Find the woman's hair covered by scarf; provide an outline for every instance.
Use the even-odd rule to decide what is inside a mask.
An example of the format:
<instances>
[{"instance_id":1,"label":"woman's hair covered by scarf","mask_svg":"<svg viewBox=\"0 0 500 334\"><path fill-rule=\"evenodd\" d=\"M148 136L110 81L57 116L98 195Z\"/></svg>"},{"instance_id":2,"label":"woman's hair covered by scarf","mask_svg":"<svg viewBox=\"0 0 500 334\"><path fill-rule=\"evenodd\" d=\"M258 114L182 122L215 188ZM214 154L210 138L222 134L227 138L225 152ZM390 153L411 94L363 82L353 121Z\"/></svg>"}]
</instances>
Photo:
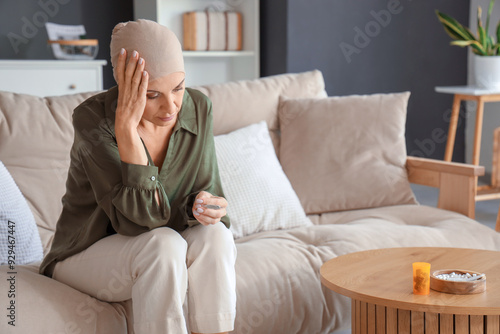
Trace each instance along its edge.
<instances>
[{"instance_id":1,"label":"woman's hair covered by scarf","mask_svg":"<svg viewBox=\"0 0 500 334\"><path fill-rule=\"evenodd\" d=\"M127 63L132 54L136 50L145 61L145 69L149 75L149 80L154 80L175 72L184 72L184 63L181 45L176 35L168 28L150 20L138 19L140 20L120 23L114 27L111 38L110 49L111 62L113 67L113 74L117 82L117 77L115 71L121 49L124 48L127 52Z\"/></svg>"}]
</instances>

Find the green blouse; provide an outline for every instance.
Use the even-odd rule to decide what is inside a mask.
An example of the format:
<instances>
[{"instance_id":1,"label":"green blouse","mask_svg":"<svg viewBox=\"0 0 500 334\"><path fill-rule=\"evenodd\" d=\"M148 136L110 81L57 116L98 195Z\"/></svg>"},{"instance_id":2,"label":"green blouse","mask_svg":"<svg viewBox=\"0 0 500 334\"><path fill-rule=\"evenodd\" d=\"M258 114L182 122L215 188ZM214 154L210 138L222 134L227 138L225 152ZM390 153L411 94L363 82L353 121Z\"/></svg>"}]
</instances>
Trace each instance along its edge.
<instances>
[{"instance_id":1,"label":"green blouse","mask_svg":"<svg viewBox=\"0 0 500 334\"><path fill-rule=\"evenodd\" d=\"M97 241L112 234L118 233L122 235L135 236L158 227L166 226L179 231L200 223L192 216L192 207L196 195L203 190L218 196L224 196L222 189L216 157L212 127L212 105L208 97L194 89L186 88L181 109L171 135L165 159L160 173L148 154L149 166L124 163L120 159L114 129L115 112L118 95L117 86L88 99L74 110L73 121L75 132L74 142L70 154L71 160L66 187L66 193L62 199L63 209L57 224L51 249L40 266L40 273L51 276L55 263L84 250ZM229 228L230 221L227 215L220 220ZM156 188L159 193L159 206L155 198Z\"/></svg>"}]
</instances>

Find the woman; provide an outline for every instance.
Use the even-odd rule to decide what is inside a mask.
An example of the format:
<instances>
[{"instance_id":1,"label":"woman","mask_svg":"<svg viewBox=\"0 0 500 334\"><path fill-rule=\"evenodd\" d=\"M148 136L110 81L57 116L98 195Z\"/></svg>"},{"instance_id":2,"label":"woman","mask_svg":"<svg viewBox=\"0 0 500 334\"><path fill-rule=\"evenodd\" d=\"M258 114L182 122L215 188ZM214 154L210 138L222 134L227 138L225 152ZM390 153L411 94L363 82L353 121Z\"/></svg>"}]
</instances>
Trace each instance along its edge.
<instances>
[{"instance_id":1,"label":"woman","mask_svg":"<svg viewBox=\"0 0 500 334\"><path fill-rule=\"evenodd\" d=\"M75 109L73 117L75 136L62 212L58 222L51 250L40 267L40 272L97 298L109 302L122 301L132 298L135 333L187 333L187 322L191 331L198 333L216 333L231 331L234 325L236 296L234 267L236 251L226 214L227 201L223 197L215 153L212 129L212 109L210 100L198 91L184 87L185 72L180 43L170 30L152 21L140 20L119 24L114 28L111 43L111 59L118 86L88 99ZM187 294L189 319L184 319L183 306Z\"/></svg>"}]
</instances>

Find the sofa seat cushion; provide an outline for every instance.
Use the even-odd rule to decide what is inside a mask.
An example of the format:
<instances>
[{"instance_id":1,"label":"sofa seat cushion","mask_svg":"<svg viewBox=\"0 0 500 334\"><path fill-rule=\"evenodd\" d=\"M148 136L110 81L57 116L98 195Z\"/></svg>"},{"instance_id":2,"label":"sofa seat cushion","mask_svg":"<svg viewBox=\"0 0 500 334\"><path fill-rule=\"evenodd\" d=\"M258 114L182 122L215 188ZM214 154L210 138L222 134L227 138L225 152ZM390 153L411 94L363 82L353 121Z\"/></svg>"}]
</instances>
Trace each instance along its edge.
<instances>
[{"instance_id":1,"label":"sofa seat cushion","mask_svg":"<svg viewBox=\"0 0 500 334\"><path fill-rule=\"evenodd\" d=\"M11 300L15 300L16 314L15 327L8 325L6 319L0 323L0 333L128 333L127 329L130 325L127 314L131 314L131 302L113 303L102 302L53 279L49 278L38 273L39 264L16 266L15 282L16 294L14 299L8 299L5 292L0 299L3 305L8 305ZM0 285L1 291L7 292L9 283L5 278L13 275L7 274L8 266L0 266L0 274L2 278Z\"/></svg>"},{"instance_id":2,"label":"sofa seat cushion","mask_svg":"<svg viewBox=\"0 0 500 334\"><path fill-rule=\"evenodd\" d=\"M500 233L465 216L460 214L432 207L420 205L402 205L344 212L325 214L309 218L318 226L339 226L339 233L344 229L357 230L354 238L345 237L341 235L341 240L354 245L346 248L346 253L369 249L395 247L450 247L500 250Z\"/></svg>"}]
</instances>

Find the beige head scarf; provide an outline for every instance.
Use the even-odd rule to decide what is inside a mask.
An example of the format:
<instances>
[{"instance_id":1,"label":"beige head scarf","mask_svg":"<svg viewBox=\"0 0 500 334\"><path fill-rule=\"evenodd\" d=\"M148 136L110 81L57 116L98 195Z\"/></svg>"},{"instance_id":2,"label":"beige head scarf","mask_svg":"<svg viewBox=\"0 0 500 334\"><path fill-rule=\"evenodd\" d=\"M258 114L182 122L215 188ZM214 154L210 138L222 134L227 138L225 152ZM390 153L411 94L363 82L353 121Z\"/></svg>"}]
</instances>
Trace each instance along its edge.
<instances>
[{"instance_id":1,"label":"beige head scarf","mask_svg":"<svg viewBox=\"0 0 500 334\"><path fill-rule=\"evenodd\" d=\"M174 33L166 27L150 20L138 19L140 20L127 22L117 24L113 30L111 39L110 48L111 61L113 68L113 73L116 81L117 77L115 71L121 48L124 48L127 52L127 61L135 49L146 62L145 69L148 73L151 80L176 72L184 72L184 64L181 45L178 39Z\"/></svg>"}]
</instances>

